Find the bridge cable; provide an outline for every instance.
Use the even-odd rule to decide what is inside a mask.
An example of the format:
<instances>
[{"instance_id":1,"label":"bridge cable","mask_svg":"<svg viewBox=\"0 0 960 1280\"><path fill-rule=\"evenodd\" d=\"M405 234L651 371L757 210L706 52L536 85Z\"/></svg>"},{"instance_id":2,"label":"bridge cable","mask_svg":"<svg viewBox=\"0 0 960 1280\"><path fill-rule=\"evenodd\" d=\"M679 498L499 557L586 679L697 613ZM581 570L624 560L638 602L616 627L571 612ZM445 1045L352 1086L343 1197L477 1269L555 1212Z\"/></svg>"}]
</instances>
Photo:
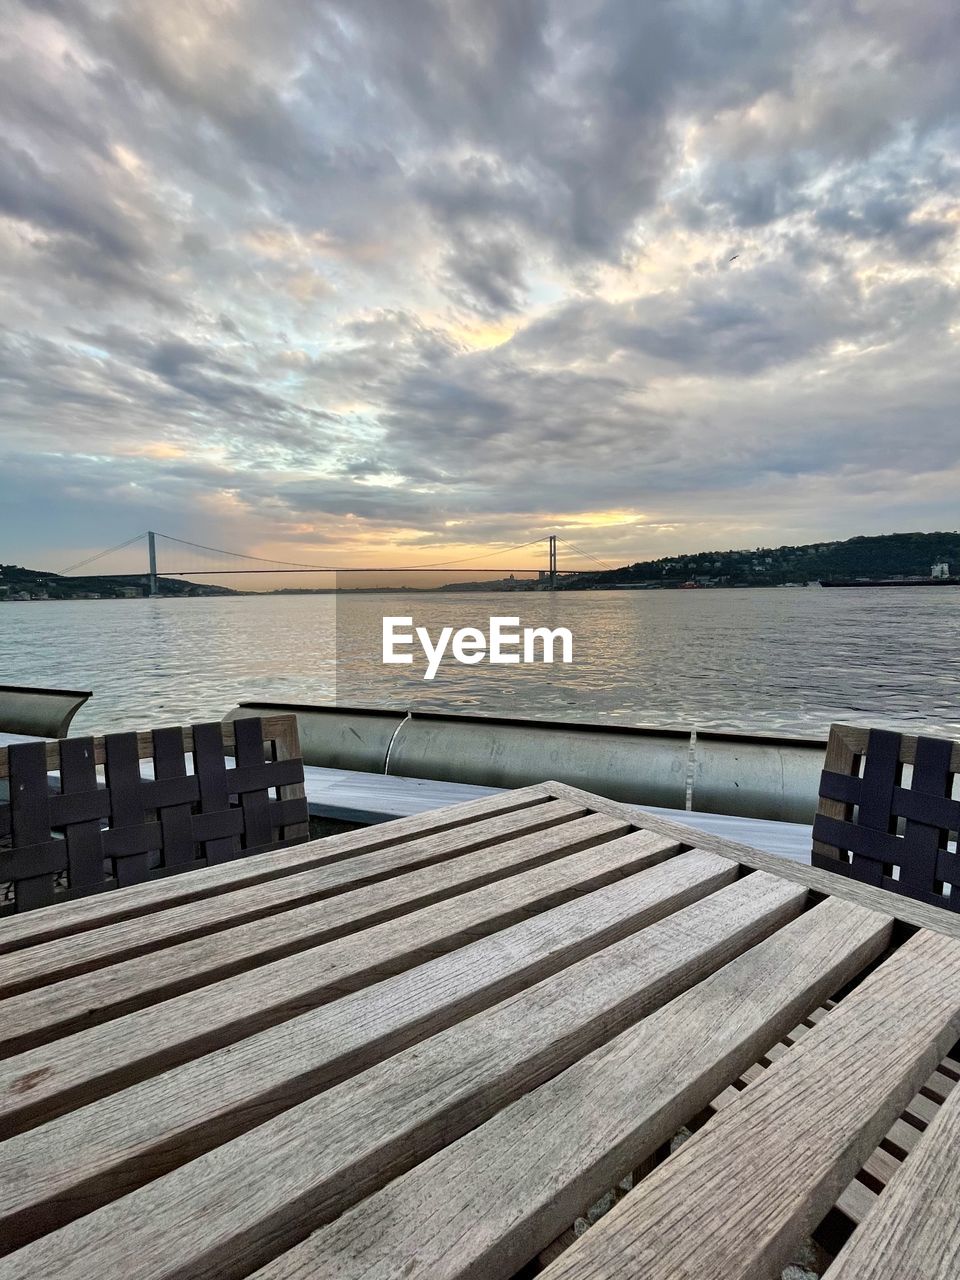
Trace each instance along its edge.
<instances>
[{"instance_id":1,"label":"bridge cable","mask_svg":"<svg viewBox=\"0 0 960 1280\"><path fill-rule=\"evenodd\" d=\"M587 552L571 543L563 539L558 537L558 542L586 558L592 560L599 565L605 570L612 571L614 567L607 564L591 553Z\"/></svg>"},{"instance_id":2,"label":"bridge cable","mask_svg":"<svg viewBox=\"0 0 960 1280\"><path fill-rule=\"evenodd\" d=\"M275 565L284 565L294 568L327 572L350 572L350 566L326 566L308 565L301 562L291 562L223 550L160 533L156 537L197 549L219 554ZM445 567L498 555L546 541L546 536L523 543L474 556L442 562L428 562L422 565L405 566L403 571L414 571L419 568Z\"/></svg>"},{"instance_id":3,"label":"bridge cable","mask_svg":"<svg viewBox=\"0 0 960 1280\"><path fill-rule=\"evenodd\" d=\"M123 549L146 537L146 531L126 541L109 548L72 565L62 570L59 576L64 576L73 572L116 551ZM130 576L128 575L116 575L120 576Z\"/></svg>"},{"instance_id":4,"label":"bridge cable","mask_svg":"<svg viewBox=\"0 0 960 1280\"><path fill-rule=\"evenodd\" d=\"M289 562L278 559L240 553L212 547L157 532L156 537L196 549L210 552L216 554L256 561L273 565L287 565L291 567L328 572L336 571L335 567L310 565L299 562Z\"/></svg>"},{"instance_id":5,"label":"bridge cable","mask_svg":"<svg viewBox=\"0 0 960 1280\"><path fill-rule=\"evenodd\" d=\"M418 568L446 567L503 554L547 541L547 537L541 537L523 543L474 556L441 562L428 562Z\"/></svg>"}]
</instances>

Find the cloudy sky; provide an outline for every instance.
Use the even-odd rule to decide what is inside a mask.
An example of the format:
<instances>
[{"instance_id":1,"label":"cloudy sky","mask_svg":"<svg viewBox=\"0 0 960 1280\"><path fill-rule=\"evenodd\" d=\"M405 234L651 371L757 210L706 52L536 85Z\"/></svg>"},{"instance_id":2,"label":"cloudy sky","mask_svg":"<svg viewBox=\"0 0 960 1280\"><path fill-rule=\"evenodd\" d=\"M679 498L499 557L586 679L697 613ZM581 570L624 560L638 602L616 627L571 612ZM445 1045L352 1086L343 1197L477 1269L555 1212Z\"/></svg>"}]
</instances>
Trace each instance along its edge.
<instances>
[{"instance_id":1,"label":"cloudy sky","mask_svg":"<svg viewBox=\"0 0 960 1280\"><path fill-rule=\"evenodd\" d=\"M556 533L614 563L682 551L960 525L960 13L954 0L279 0L0 0L0 558L51 569L150 527L204 543L313 563L433 563Z\"/></svg>"}]
</instances>

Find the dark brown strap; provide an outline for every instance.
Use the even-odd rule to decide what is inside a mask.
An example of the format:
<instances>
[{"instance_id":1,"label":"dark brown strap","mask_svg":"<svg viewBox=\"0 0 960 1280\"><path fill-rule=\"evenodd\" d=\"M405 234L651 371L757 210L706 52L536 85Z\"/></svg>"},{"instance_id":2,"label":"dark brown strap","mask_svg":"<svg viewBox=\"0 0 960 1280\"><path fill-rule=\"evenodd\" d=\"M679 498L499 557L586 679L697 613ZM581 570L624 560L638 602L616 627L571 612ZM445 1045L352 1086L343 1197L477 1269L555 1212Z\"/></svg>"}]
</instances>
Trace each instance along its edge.
<instances>
[{"instance_id":1,"label":"dark brown strap","mask_svg":"<svg viewBox=\"0 0 960 1280\"><path fill-rule=\"evenodd\" d=\"M244 848L260 848L272 840L272 831L268 789L271 777L275 775L276 765L264 765L264 745L261 719L255 718L236 720L235 725L235 748L237 768L234 772L234 785L238 785L237 778L248 771L258 778L263 778L263 785L240 790L240 800L244 821Z\"/></svg>"},{"instance_id":2,"label":"dark brown strap","mask_svg":"<svg viewBox=\"0 0 960 1280\"><path fill-rule=\"evenodd\" d=\"M939 851L946 847L947 829L951 824L950 808L959 809L947 799L952 787L951 761L952 745L950 741L924 737L919 737L917 743L910 791L899 791L895 799L897 811L905 817L904 834L905 851L900 864L900 892L914 896L931 893L938 883L937 864Z\"/></svg>"},{"instance_id":3,"label":"dark brown strap","mask_svg":"<svg viewBox=\"0 0 960 1280\"><path fill-rule=\"evenodd\" d=\"M50 794L46 760L46 746L42 741L12 745L9 749L9 773L11 836L15 852L9 857L9 868L3 868L6 858L0 864L0 878L6 878L7 869L13 873L9 878L15 880L17 910L26 910L53 903L56 873L66 870L67 862L65 842L52 838L49 806Z\"/></svg>"},{"instance_id":4,"label":"dark brown strap","mask_svg":"<svg viewBox=\"0 0 960 1280\"><path fill-rule=\"evenodd\" d=\"M101 824L110 816L110 798L106 788L99 788L95 759L93 738L64 739L60 743L61 796L53 798L54 824L62 827L67 846L69 892L79 895L96 891L104 886L106 873Z\"/></svg>"},{"instance_id":5,"label":"dark brown strap","mask_svg":"<svg viewBox=\"0 0 960 1280\"><path fill-rule=\"evenodd\" d=\"M237 833L228 826L215 835L218 828L212 817L218 814L228 815L231 803L220 723L213 722L194 725L194 765L199 784L200 812L207 820L202 827L194 826L195 837L202 843L207 863L212 864L228 861L238 856L241 848Z\"/></svg>"},{"instance_id":6,"label":"dark brown strap","mask_svg":"<svg viewBox=\"0 0 960 1280\"><path fill-rule=\"evenodd\" d=\"M885 837L891 832L893 791L900 781L900 734L875 729L870 731L860 791L857 826L863 831ZM891 852L888 840L869 838L858 843L858 848L851 850L853 854L852 865L854 877L866 883L879 886L882 882L885 862L896 861L888 856Z\"/></svg>"},{"instance_id":7,"label":"dark brown strap","mask_svg":"<svg viewBox=\"0 0 960 1280\"><path fill-rule=\"evenodd\" d=\"M192 808L199 795L197 777L188 777L183 742L183 734L181 728L164 728L153 731L154 772L157 786L149 798L150 805L159 809L164 866L173 869L184 869L201 864L197 860L197 849L192 828Z\"/></svg>"}]
</instances>

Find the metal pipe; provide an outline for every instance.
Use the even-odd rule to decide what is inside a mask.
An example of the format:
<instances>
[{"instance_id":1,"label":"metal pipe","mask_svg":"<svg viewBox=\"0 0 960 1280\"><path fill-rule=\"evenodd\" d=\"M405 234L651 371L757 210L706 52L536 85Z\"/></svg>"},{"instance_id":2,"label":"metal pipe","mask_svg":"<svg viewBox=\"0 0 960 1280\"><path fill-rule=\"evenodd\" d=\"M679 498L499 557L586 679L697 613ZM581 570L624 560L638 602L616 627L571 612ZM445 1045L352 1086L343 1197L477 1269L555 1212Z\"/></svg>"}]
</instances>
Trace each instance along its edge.
<instances>
[{"instance_id":1,"label":"metal pipe","mask_svg":"<svg viewBox=\"0 0 960 1280\"><path fill-rule=\"evenodd\" d=\"M248 702L231 711L226 718L289 712L297 714L304 763L323 767L508 788L549 780L565 782L624 802L796 822L810 822L817 808L818 781L827 742L818 739L704 732L693 735L691 730L574 723L419 711Z\"/></svg>"}]
</instances>

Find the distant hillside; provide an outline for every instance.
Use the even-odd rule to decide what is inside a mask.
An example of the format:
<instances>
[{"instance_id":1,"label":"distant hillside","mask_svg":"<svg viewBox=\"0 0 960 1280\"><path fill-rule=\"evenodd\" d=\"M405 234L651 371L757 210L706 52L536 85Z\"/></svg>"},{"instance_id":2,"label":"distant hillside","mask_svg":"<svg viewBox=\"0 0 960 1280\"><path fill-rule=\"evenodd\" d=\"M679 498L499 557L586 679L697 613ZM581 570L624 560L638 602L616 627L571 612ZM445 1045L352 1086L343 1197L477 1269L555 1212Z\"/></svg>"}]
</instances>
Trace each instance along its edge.
<instances>
[{"instance_id":1,"label":"distant hillside","mask_svg":"<svg viewBox=\"0 0 960 1280\"><path fill-rule=\"evenodd\" d=\"M933 564L946 562L954 574L960 571L960 533L954 532L904 533L794 546L702 552L636 563L606 572L573 575L560 579L560 589L582 589L594 586L629 584L675 586L691 581L709 585L776 585L789 582L804 583L833 578L886 578L902 576L929 576Z\"/></svg>"},{"instance_id":2,"label":"distant hillside","mask_svg":"<svg viewBox=\"0 0 960 1280\"><path fill-rule=\"evenodd\" d=\"M127 598L147 595L146 578L114 577L65 577L46 571L33 570L10 564L0 564L0 602L20 598L25 594L32 598L65 599L89 598L93 596L101 598ZM165 597L217 596L235 594L231 589L215 585L199 584L184 580L159 577L158 582L159 595Z\"/></svg>"}]
</instances>

